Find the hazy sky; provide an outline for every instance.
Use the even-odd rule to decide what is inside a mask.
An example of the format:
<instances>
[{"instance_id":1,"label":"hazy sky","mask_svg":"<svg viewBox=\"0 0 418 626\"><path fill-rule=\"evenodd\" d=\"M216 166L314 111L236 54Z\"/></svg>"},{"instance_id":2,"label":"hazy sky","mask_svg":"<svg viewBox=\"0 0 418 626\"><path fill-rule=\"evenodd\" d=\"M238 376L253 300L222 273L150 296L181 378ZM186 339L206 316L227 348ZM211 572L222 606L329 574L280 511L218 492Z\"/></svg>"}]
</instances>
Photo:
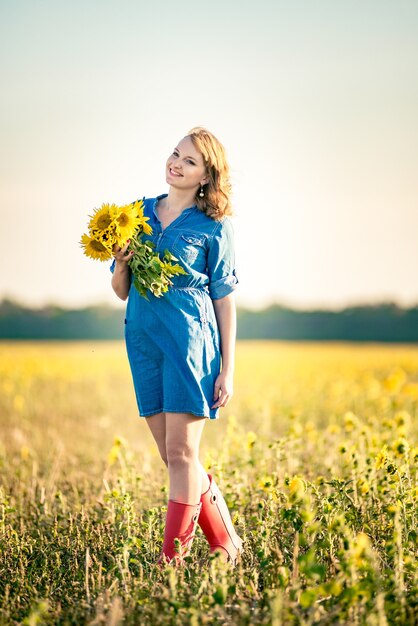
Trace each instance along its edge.
<instances>
[{"instance_id":1,"label":"hazy sky","mask_svg":"<svg viewBox=\"0 0 418 626\"><path fill-rule=\"evenodd\" d=\"M32 305L53 302L75 306L96 302L120 303L111 289L109 266L84 257L78 243L92 209L104 202L126 203L141 197L166 193L165 162L175 145L195 125L205 125L223 142L229 155L234 193L237 272L241 281L236 301L253 307L276 301L302 308L391 300L407 305L418 301L418 1L271 0L147 1L122 0L42 1L0 0L1 133L0 154L2 253L0 293Z\"/></svg>"}]
</instances>

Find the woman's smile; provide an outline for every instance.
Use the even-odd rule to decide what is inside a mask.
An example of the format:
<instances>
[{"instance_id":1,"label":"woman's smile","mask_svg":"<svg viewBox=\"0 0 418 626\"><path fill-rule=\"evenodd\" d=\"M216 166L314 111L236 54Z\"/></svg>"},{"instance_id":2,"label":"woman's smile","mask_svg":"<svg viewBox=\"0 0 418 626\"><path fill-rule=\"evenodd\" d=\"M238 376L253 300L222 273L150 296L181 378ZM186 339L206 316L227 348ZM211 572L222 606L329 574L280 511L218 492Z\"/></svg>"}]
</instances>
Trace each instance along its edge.
<instances>
[{"instance_id":1,"label":"woman's smile","mask_svg":"<svg viewBox=\"0 0 418 626\"><path fill-rule=\"evenodd\" d=\"M179 177L183 176L183 175L174 171L170 168L169 167L169 172L172 176L176 176Z\"/></svg>"}]
</instances>

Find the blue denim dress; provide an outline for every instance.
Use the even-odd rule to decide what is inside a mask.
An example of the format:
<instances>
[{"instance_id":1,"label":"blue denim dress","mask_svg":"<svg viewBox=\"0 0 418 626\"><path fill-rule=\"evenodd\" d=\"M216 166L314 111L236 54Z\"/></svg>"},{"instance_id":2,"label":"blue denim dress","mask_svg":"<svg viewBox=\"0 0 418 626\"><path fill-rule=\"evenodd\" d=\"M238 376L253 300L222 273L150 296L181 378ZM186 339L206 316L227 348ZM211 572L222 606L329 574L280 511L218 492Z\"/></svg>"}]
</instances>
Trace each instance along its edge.
<instances>
[{"instance_id":1,"label":"blue denim dress","mask_svg":"<svg viewBox=\"0 0 418 626\"><path fill-rule=\"evenodd\" d=\"M161 412L181 412L214 419L219 418L219 408L212 410L214 385L221 368L220 336L212 300L221 298L229 294L237 287L238 281L235 268L233 229L231 222L227 217L218 222L205 215L196 205L186 209L163 230L156 212L157 201L169 194L163 194L155 198L144 198L144 215L150 218L149 223L153 230L152 235L143 237L153 241L159 254L163 255L165 248L173 253L189 274L172 277L173 284L165 294L158 298L148 292L149 302L138 293L131 280L125 319L125 341L140 415L145 417ZM110 268L113 273L115 266L115 259Z\"/></svg>"}]
</instances>

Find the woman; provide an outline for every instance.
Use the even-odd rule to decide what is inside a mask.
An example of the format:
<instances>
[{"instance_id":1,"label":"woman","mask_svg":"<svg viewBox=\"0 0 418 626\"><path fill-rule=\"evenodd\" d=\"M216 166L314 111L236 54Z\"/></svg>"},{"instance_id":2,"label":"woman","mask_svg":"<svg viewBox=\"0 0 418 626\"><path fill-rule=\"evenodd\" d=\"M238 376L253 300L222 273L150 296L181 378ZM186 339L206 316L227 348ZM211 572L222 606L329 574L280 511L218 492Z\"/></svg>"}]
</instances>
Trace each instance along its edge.
<instances>
[{"instance_id":1,"label":"woman","mask_svg":"<svg viewBox=\"0 0 418 626\"><path fill-rule=\"evenodd\" d=\"M128 299L125 323L125 339L140 415L145 417L169 473L170 488L163 546L159 561L179 563L190 550L197 522L207 537L211 551L220 551L224 559L234 562L242 547L242 542L235 531L225 502L212 476L206 473L199 460L199 445L206 418L218 419L220 407L225 407L232 396L236 326L234 291L238 283L234 265L233 232L231 223L227 216L231 214L229 171L223 146L208 130L197 126L182 138L166 162L166 179L170 191L155 198L144 199L144 215L149 217L153 232L148 238L154 242L158 253L170 250L187 273L176 275L168 292L159 298L149 294L149 300L139 295L133 284L128 262L132 253L127 251L129 242L123 247L114 246L112 288L122 300Z\"/></svg>"}]
</instances>

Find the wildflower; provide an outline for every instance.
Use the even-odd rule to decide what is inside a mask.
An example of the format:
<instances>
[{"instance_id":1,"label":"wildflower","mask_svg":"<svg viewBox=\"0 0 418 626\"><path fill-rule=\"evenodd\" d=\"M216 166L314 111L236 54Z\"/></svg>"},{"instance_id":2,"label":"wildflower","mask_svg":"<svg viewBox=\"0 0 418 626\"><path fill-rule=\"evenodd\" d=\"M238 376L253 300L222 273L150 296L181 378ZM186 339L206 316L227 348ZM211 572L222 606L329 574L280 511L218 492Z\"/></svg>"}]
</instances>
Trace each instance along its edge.
<instances>
[{"instance_id":1,"label":"wildflower","mask_svg":"<svg viewBox=\"0 0 418 626\"><path fill-rule=\"evenodd\" d=\"M357 565L362 565L367 554L370 550L371 547L370 540L367 534L361 532L357 534L354 540L353 551L353 556L355 561Z\"/></svg>"},{"instance_id":2,"label":"wildflower","mask_svg":"<svg viewBox=\"0 0 418 626\"><path fill-rule=\"evenodd\" d=\"M409 413L407 411L403 410L397 412L394 417L396 423L398 428L403 427L408 427L411 421L411 417Z\"/></svg>"},{"instance_id":3,"label":"wildflower","mask_svg":"<svg viewBox=\"0 0 418 626\"><path fill-rule=\"evenodd\" d=\"M216 462L216 458L212 452L211 450L207 450L205 454L204 461L203 466L204 464L204 467L207 472L209 471L215 466Z\"/></svg>"},{"instance_id":4,"label":"wildflower","mask_svg":"<svg viewBox=\"0 0 418 626\"><path fill-rule=\"evenodd\" d=\"M114 445L119 447L128 445L127 444L127 440L124 437L119 435L120 436L115 436L113 444Z\"/></svg>"},{"instance_id":5,"label":"wildflower","mask_svg":"<svg viewBox=\"0 0 418 626\"><path fill-rule=\"evenodd\" d=\"M386 390L390 393L394 394L398 393L405 382L407 378L406 374L403 369L398 367L393 370L386 378L383 383Z\"/></svg>"},{"instance_id":6,"label":"wildflower","mask_svg":"<svg viewBox=\"0 0 418 626\"><path fill-rule=\"evenodd\" d=\"M126 447L127 443L126 439L121 436L114 436L113 444L108 454L107 460L109 465L113 465L119 457L122 447Z\"/></svg>"},{"instance_id":7,"label":"wildflower","mask_svg":"<svg viewBox=\"0 0 418 626\"><path fill-rule=\"evenodd\" d=\"M30 454L30 449L25 445L24 444L21 448L20 452L22 460L25 460L29 458Z\"/></svg>"},{"instance_id":8,"label":"wildflower","mask_svg":"<svg viewBox=\"0 0 418 626\"><path fill-rule=\"evenodd\" d=\"M391 447L394 452L396 456L402 456L408 453L409 449L409 445L407 440L403 437L399 437L398 439L393 442Z\"/></svg>"},{"instance_id":9,"label":"wildflower","mask_svg":"<svg viewBox=\"0 0 418 626\"><path fill-rule=\"evenodd\" d=\"M341 431L341 427L337 424L336 424L332 423L334 424L329 424L327 428L328 433L333 434L339 434Z\"/></svg>"},{"instance_id":10,"label":"wildflower","mask_svg":"<svg viewBox=\"0 0 418 626\"><path fill-rule=\"evenodd\" d=\"M386 418L382 420L381 424L384 429L389 430L393 430L395 427L396 429L396 422L392 419L388 418Z\"/></svg>"},{"instance_id":11,"label":"wildflower","mask_svg":"<svg viewBox=\"0 0 418 626\"><path fill-rule=\"evenodd\" d=\"M119 456L120 452L120 447L118 446L113 445L110 450L108 454L107 459L109 465L113 465L115 463Z\"/></svg>"},{"instance_id":12,"label":"wildflower","mask_svg":"<svg viewBox=\"0 0 418 626\"><path fill-rule=\"evenodd\" d=\"M288 486L290 495L294 497L299 498L305 493L306 489L306 485L305 481L298 476L294 476L289 482Z\"/></svg>"},{"instance_id":13,"label":"wildflower","mask_svg":"<svg viewBox=\"0 0 418 626\"><path fill-rule=\"evenodd\" d=\"M267 493L271 493L274 489L274 480L272 476L268 475L263 475L265 476L262 476L258 483L260 488Z\"/></svg>"},{"instance_id":14,"label":"wildflower","mask_svg":"<svg viewBox=\"0 0 418 626\"><path fill-rule=\"evenodd\" d=\"M247 448L250 449L252 448L257 440L257 435L252 431L251 431L247 433Z\"/></svg>"},{"instance_id":15,"label":"wildflower","mask_svg":"<svg viewBox=\"0 0 418 626\"><path fill-rule=\"evenodd\" d=\"M393 462L388 462L386 466L387 473L393 476L394 475L396 474L398 468L397 467Z\"/></svg>"},{"instance_id":16,"label":"wildflower","mask_svg":"<svg viewBox=\"0 0 418 626\"><path fill-rule=\"evenodd\" d=\"M418 399L418 383L414 383L410 382L404 385L402 389L402 393L410 396L414 399Z\"/></svg>"},{"instance_id":17,"label":"wildflower","mask_svg":"<svg viewBox=\"0 0 418 626\"><path fill-rule=\"evenodd\" d=\"M378 453L375 458L375 468L378 469L384 468L386 464L388 459L387 449L387 445L385 444L382 449Z\"/></svg>"},{"instance_id":18,"label":"wildflower","mask_svg":"<svg viewBox=\"0 0 418 626\"><path fill-rule=\"evenodd\" d=\"M398 433L399 437L406 437L407 433L407 429L405 425L400 425L402 426L398 426L396 430L397 430L397 435Z\"/></svg>"},{"instance_id":19,"label":"wildflower","mask_svg":"<svg viewBox=\"0 0 418 626\"><path fill-rule=\"evenodd\" d=\"M355 539L356 549L357 552L361 552L368 549L370 546L370 540L367 534L365 533L361 532L359 533L358 533Z\"/></svg>"},{"instance_id":20,"label":"wildflower","mask_svg":"<svg viewBox=\"0 0 418 626\"><path fill-rule=\"evenodd\" d=\"M370 490L370 486L367 480L360 478L357 484L361 494L364 495L366 495Z\"/></svg>"},{"instance_id":21,"label":"wildflower","mask_svg":"<svg viewBox=\"0 0 418 626\"><path fill-rule=\"evenodd\" d=\"M289 430L289 435L292 435L297 437L301 435L303 432L303 426L297 421L295 421L291 423Z\"/></svg>"},{"instance_id":22,"label":"wildflower","mask_svg":"<svg viewBox=\"0 0 418 626\"><path fill-rule=\"evenodd\" d=\"M353 412L349 411L344 414L344 428L346 432L352 432L359 424L359 419Z\"/></svg>"}]
</instances>

